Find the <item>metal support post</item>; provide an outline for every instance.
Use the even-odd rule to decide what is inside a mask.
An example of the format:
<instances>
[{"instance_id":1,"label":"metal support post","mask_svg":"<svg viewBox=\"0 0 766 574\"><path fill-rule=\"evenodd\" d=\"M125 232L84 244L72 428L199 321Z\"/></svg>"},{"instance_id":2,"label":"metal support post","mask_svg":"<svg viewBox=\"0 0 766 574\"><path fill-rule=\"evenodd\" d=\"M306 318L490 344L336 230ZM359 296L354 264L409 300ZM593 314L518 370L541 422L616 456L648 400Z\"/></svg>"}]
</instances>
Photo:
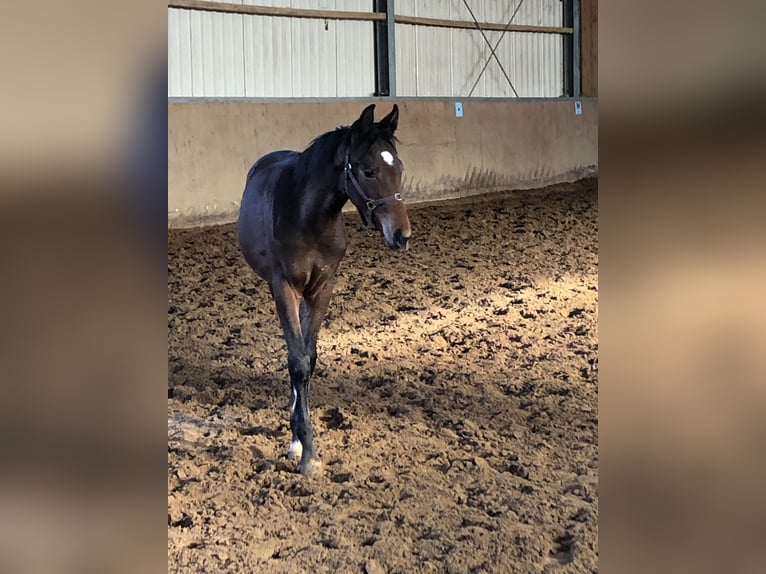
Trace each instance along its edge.
<instances>
[{"instance_id":1,"label":"metal support post","mask_svg":"<svg viewBox=\"0 0 766 574\"><path fill-rule=\"evenodd\" d=\"M397 96L396 77L396 62L395 39L395 0L387 0L386 18L387 36L388 58L388 71L389 95L393 97Z\"/></svg>"},{"instance_id":2,"label":"metal support post","mask_svg":"<svg viewBox=\"0 0 766 574\"><path fill-rule=\"evenodd\" d=\"M563 61L563 95L571 97L574 95L573 50L573 34L566 34L561 36L563 44L562 63ZM573 27L573 0L563 0L562 5L562 25L565 27Z\"/></svg>"},{"instance_id":3,"label":"metal support post","mask_svg":"<svg viewBox=\"0 0 766 574\"><path fill-rule=\"evenodd\" d=\"M373 8L376 13L386 13L386 20L374 21L375 82L375 96L396 96L396 68L395 43L394 0L374 0Z\"/></svg>"},{"instance_id":4,"label":"metal support post","mask_svg":"<svg viewBox=\"0 0 766 574\"><path fill-rule=\"evenodd\" d=\"M580 0L573 0L573 97L578 98L581 96L581 14L580 10L581 4Z\"/></svg>"}]
</instances>

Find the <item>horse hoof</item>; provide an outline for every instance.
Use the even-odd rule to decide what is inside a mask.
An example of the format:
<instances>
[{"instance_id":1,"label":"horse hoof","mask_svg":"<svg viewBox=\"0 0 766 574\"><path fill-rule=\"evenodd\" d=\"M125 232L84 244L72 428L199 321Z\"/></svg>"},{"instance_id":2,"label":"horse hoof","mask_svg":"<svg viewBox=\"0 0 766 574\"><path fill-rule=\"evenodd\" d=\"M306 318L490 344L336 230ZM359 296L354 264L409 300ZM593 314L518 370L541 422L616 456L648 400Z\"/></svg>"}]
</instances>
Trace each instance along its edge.
<instances>
[{"instance_id":1,"label":"horse hoof","mask_svg":"<svg viewBox=\"0 0 766 574\"><path fill-rule=\"evenodd\" d=\"M300 441L296 440L291 442L287 457L290 460L299 460L302 455L302 445Z\"/></svg>"},{"instance_id":2,"label":"horse hoof","mask_svg":"<svg viewBox=\"0 0 766 574\"><path fill-rule=\"evenodd\" d=\"M301 474L308 477L317 475L321 473L322 469L322 463L318 458L313 458L301 464Z\"/></svg>"}]
</instances>

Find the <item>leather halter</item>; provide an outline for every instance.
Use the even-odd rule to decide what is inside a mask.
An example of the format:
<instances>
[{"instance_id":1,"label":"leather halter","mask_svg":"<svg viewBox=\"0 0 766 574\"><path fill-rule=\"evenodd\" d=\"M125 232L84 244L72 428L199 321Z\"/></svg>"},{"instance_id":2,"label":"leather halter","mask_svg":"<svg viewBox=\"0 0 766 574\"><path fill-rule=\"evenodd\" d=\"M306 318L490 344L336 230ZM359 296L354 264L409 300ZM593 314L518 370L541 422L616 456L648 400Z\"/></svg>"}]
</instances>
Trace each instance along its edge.
<instances>
[{"instance_id":1,"label":"leather halter","mask_svg":"<svg viewBox=\"0 0 766 574\"><path fill-rule=\"evenodd\" d=\"M365 206L367 211L364 223L366 228L373 228L372 216L375 209L387 202L392 200L397 201L402 201L401 193L397 193L377 199L373 199L368 196L362 188L353 172L349 152L346 150L344 165L344 192L351 200L351 196L348 192L348 180L350 179L358 197ZM359 208L357 202L353 202Z\"/></svg>"}]
</instances>

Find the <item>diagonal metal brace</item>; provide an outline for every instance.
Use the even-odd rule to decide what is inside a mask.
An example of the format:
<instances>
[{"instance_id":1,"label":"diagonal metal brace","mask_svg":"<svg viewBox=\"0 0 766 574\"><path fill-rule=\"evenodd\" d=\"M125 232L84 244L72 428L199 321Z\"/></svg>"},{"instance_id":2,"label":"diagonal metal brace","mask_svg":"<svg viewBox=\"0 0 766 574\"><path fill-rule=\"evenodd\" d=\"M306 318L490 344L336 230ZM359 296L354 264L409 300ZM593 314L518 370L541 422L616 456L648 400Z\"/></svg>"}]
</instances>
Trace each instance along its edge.
<instances>
[{"instance_id":1,"label":"diagonal metal brace","mask_svg":"<svg viewBox=\"0 0 766 574\"><path fill-rule=\"evenodd\" d=\"M525 0L521 0L514 11L497 41L494 46L492 46L467 2L467 0L462 0L470 14L486 43L490 48L491 54L485 63L473 85L467 97L471 96L493 57L497 63L516 97L519 97L518 93L512 83L509 77L496 54L496 50L502 40L507 32L515 17L524 1Z\"/></svg>"}]
</instances>

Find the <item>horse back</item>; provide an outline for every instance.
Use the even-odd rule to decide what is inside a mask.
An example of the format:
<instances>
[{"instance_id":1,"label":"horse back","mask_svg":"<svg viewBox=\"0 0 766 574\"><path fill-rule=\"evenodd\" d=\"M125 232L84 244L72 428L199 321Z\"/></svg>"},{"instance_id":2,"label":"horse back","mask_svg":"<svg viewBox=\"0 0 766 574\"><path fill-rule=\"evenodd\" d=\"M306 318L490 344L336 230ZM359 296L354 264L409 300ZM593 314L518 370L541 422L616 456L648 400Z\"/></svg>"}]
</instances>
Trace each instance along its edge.
<instances>
[{"instance_id":1,"label":"horse back","mask_svg":"<svg viewBox=\"0 0 766 574\"><path fill-rule=\"evenodd\" d=\"M264 172L275 169L283 168L288 165L292 165L296 161L300 154L298 152L290 150L278 150L267 154L258 159L252 166L249 171L246 178L246 187L256 173L260 172Z\"/></svg>"},{"instance_id":2,"label":"horse back","mask_svg":"<svg viewBox=\"0 0 766 574\"><path fill-rule=\"evenodd\" d=\"M264 155L255 162L247 174L238 220L238 239L244 256L249 265L266 280L270 280L273 264L270 248L273 231L273 198L280 179L294 164L300 153L288 150L280 150Z\"/></svg>"}]
</instances>

